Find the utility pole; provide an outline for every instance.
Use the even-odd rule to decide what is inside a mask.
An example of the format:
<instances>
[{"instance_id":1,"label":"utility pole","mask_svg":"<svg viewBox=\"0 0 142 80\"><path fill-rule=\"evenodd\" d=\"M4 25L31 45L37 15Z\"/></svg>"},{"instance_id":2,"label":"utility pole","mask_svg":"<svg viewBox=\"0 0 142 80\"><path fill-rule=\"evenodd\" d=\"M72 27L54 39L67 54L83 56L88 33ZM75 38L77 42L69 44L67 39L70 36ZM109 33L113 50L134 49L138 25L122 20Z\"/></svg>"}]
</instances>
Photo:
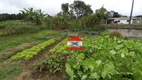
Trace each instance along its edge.
<instances>
[{"instance_id":1,"label":"utility pole","mask_svg":"<svg viewBox=\"0 0 142 80\"><path fill-rule=\"evenodd\" d=\"M130 15L129 24L131 24L132 16L134 4L134 0L132 0L132 4L131 11Z\"/></svg>"}]
</instances>

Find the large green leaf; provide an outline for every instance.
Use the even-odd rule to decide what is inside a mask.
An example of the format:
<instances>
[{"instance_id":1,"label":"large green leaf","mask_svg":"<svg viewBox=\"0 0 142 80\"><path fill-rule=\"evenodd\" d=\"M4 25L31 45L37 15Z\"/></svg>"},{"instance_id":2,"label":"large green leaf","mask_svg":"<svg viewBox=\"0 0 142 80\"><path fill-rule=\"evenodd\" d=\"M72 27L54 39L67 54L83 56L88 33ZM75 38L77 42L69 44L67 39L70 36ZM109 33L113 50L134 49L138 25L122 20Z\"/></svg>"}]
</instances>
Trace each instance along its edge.
<instances>
[{"instance_id":1,"label":"large green leaf","mask_svg":"<svg viewBox=\"0 0 142 80\"><path fill-rule=\"evenodd\" d=\"M74 80L74 75L75 77L73 70L72 70L70 65L67 63L66 66L66 71L70 78L70 80Z\"/></svg>"}]
</instances>

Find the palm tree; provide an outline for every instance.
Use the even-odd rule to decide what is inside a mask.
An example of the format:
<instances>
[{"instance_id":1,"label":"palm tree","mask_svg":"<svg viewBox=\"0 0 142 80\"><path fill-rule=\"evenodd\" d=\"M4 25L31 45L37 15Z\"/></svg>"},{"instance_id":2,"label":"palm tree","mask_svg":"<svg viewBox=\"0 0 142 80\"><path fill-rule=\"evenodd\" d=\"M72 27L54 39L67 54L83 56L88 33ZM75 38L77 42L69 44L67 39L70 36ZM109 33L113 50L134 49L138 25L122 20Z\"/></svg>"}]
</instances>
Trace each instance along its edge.
<instances>
[{"instance_id":1,"label":"palm tree","mask_svg":"<svg viewBox=\"0 0 142 80\"><path fill-rule=\"evenodd\" d=\"M132 4L130 17L129 24L131 24L132 15L133 11L134 4L134 0L132 0Z\"/></svg>"}]
</instances>

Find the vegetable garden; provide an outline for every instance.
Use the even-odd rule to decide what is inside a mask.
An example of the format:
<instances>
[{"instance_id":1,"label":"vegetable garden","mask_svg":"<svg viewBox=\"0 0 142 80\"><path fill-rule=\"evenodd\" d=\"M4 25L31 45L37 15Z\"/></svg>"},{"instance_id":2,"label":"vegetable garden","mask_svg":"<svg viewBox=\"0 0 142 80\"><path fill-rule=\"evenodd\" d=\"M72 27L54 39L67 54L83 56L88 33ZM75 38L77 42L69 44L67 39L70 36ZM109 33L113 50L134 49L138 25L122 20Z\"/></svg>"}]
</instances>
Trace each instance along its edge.
<instances>
[{"instance_id":1,"label":"vegetable garden","mask_svg":"<svg viewBox=\"0 0 142 80\"><path fill-rule=\"evenodd\" d=\"M98 80L141 80L142 72L142 44L138 42L134 42L133 40L128 40L120 39L115 37L111 38L108 36L98 36L96 37L84 37L82 38L84 42L83 44L85 49L86 50L80 51L66 51L66 47L67 47L66 43L67 39L65 39L54 47L49 51L48 56L44 56L46 57L41 61L37 62L34 66L36 71L38 72L38 71L42 72L44 71L48 71L51 73L63 72L65 67L65 71L68 77L68 79L73 80L93 80L91 79ZM38 53L40 49L34 49L37 47L35 46L30 49L24 50L24 51L19 53L11 58L12 60L15 59L21 59L19 58L28 59L32 58L33 54L34 55ZM52 39L47 41L42 44L36 45L39 46L44 46L39 48L43 49L45 46L46 45L50 45L50 43L54 42L54 39ZM35 53L34 51L31 53L29 52L33 50L37 51ZM23 57L19 57L21 56L18 54L24 54L24 55L20 55ZM27 57L25 55L29 56L31 57L25 58Z\"/></svg>"},{"instance_id":2,"label":"vegetable garden","mask_svg":"<svg viewBox=\"0 0 142 80\"><path fill-rule=\"evenodd\" d=\"M35 9L31 7L31 8L20 10L21 13L17 15L2 14L0 25L0 80L142 80L142 39L133 39L125 38L118 32L113 32L109 34L106 34L102 32L106 32L108 27L122 27L133 27L131 26L138 27L142 24L122 25L109 25L105 24L107 19L112 18L124 16L114 11L109 11L103 6L95 11L95 12L91 9L91 5L87 4L84 1L76 0L71 4L67 3L63 3L61 6L61 11L54 16L49 15L48 13L46 14L40 9ZM67 39L73 36L78 36L83 40L83 44L84 50L76 51L70 51L66 50L67 46ZM21 20L15 20L19 18ZM8 19L10 21L4 21Z\"/></svg>"},{"instance_id":3,"label":"vegetable garden","mask_svg":"<svg viewBox=\"0 0 142 80\"><path fill-rule=\"evenodd\" d=\"M66 50L67 44L67 37L62 40L60 39L63 37L58 37L50 39L42 43L40 43L32 47L19 52L10 58L11 61L29 61L35 57L36 56L40 55L39 53L47 47L56 42L60 40L62 41L60 42L51 48L42 59L38 61L33 64L33 72L40 73L48 72L48 74L55 74L60 73L64 74L59 78L61 79L65 77L62 76L65 75L67 80L142 80L141 75L142 77L142 43L139 41L129 40L121 39L123 38L110 37L107 35L101 35L99 36L88 36L82 37L84 50L82 51L68 51Z\"/></svg>"}]
</instances>

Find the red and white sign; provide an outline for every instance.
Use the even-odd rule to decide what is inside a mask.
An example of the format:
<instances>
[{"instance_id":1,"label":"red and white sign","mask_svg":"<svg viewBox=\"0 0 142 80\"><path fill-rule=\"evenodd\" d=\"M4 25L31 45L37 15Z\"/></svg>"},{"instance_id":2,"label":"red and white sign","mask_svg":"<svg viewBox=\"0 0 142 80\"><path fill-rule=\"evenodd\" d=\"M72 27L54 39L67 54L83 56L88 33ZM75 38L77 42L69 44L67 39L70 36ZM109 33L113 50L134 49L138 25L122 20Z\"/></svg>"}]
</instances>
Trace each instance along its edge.
<instances>
[{"instance_id":1,"label":"red and white sign","mask_svg":"<svg viewBox=\"0 0 142 80\"><path fill-rule=\"evenodd\" d=\"M84 50L83 46L82 48L83 44L82 46L82 40L79 38L74 36L74 37L69 38L67 42L67 48L65 49L70 50Z\"/></svg>"}]
</instances>

